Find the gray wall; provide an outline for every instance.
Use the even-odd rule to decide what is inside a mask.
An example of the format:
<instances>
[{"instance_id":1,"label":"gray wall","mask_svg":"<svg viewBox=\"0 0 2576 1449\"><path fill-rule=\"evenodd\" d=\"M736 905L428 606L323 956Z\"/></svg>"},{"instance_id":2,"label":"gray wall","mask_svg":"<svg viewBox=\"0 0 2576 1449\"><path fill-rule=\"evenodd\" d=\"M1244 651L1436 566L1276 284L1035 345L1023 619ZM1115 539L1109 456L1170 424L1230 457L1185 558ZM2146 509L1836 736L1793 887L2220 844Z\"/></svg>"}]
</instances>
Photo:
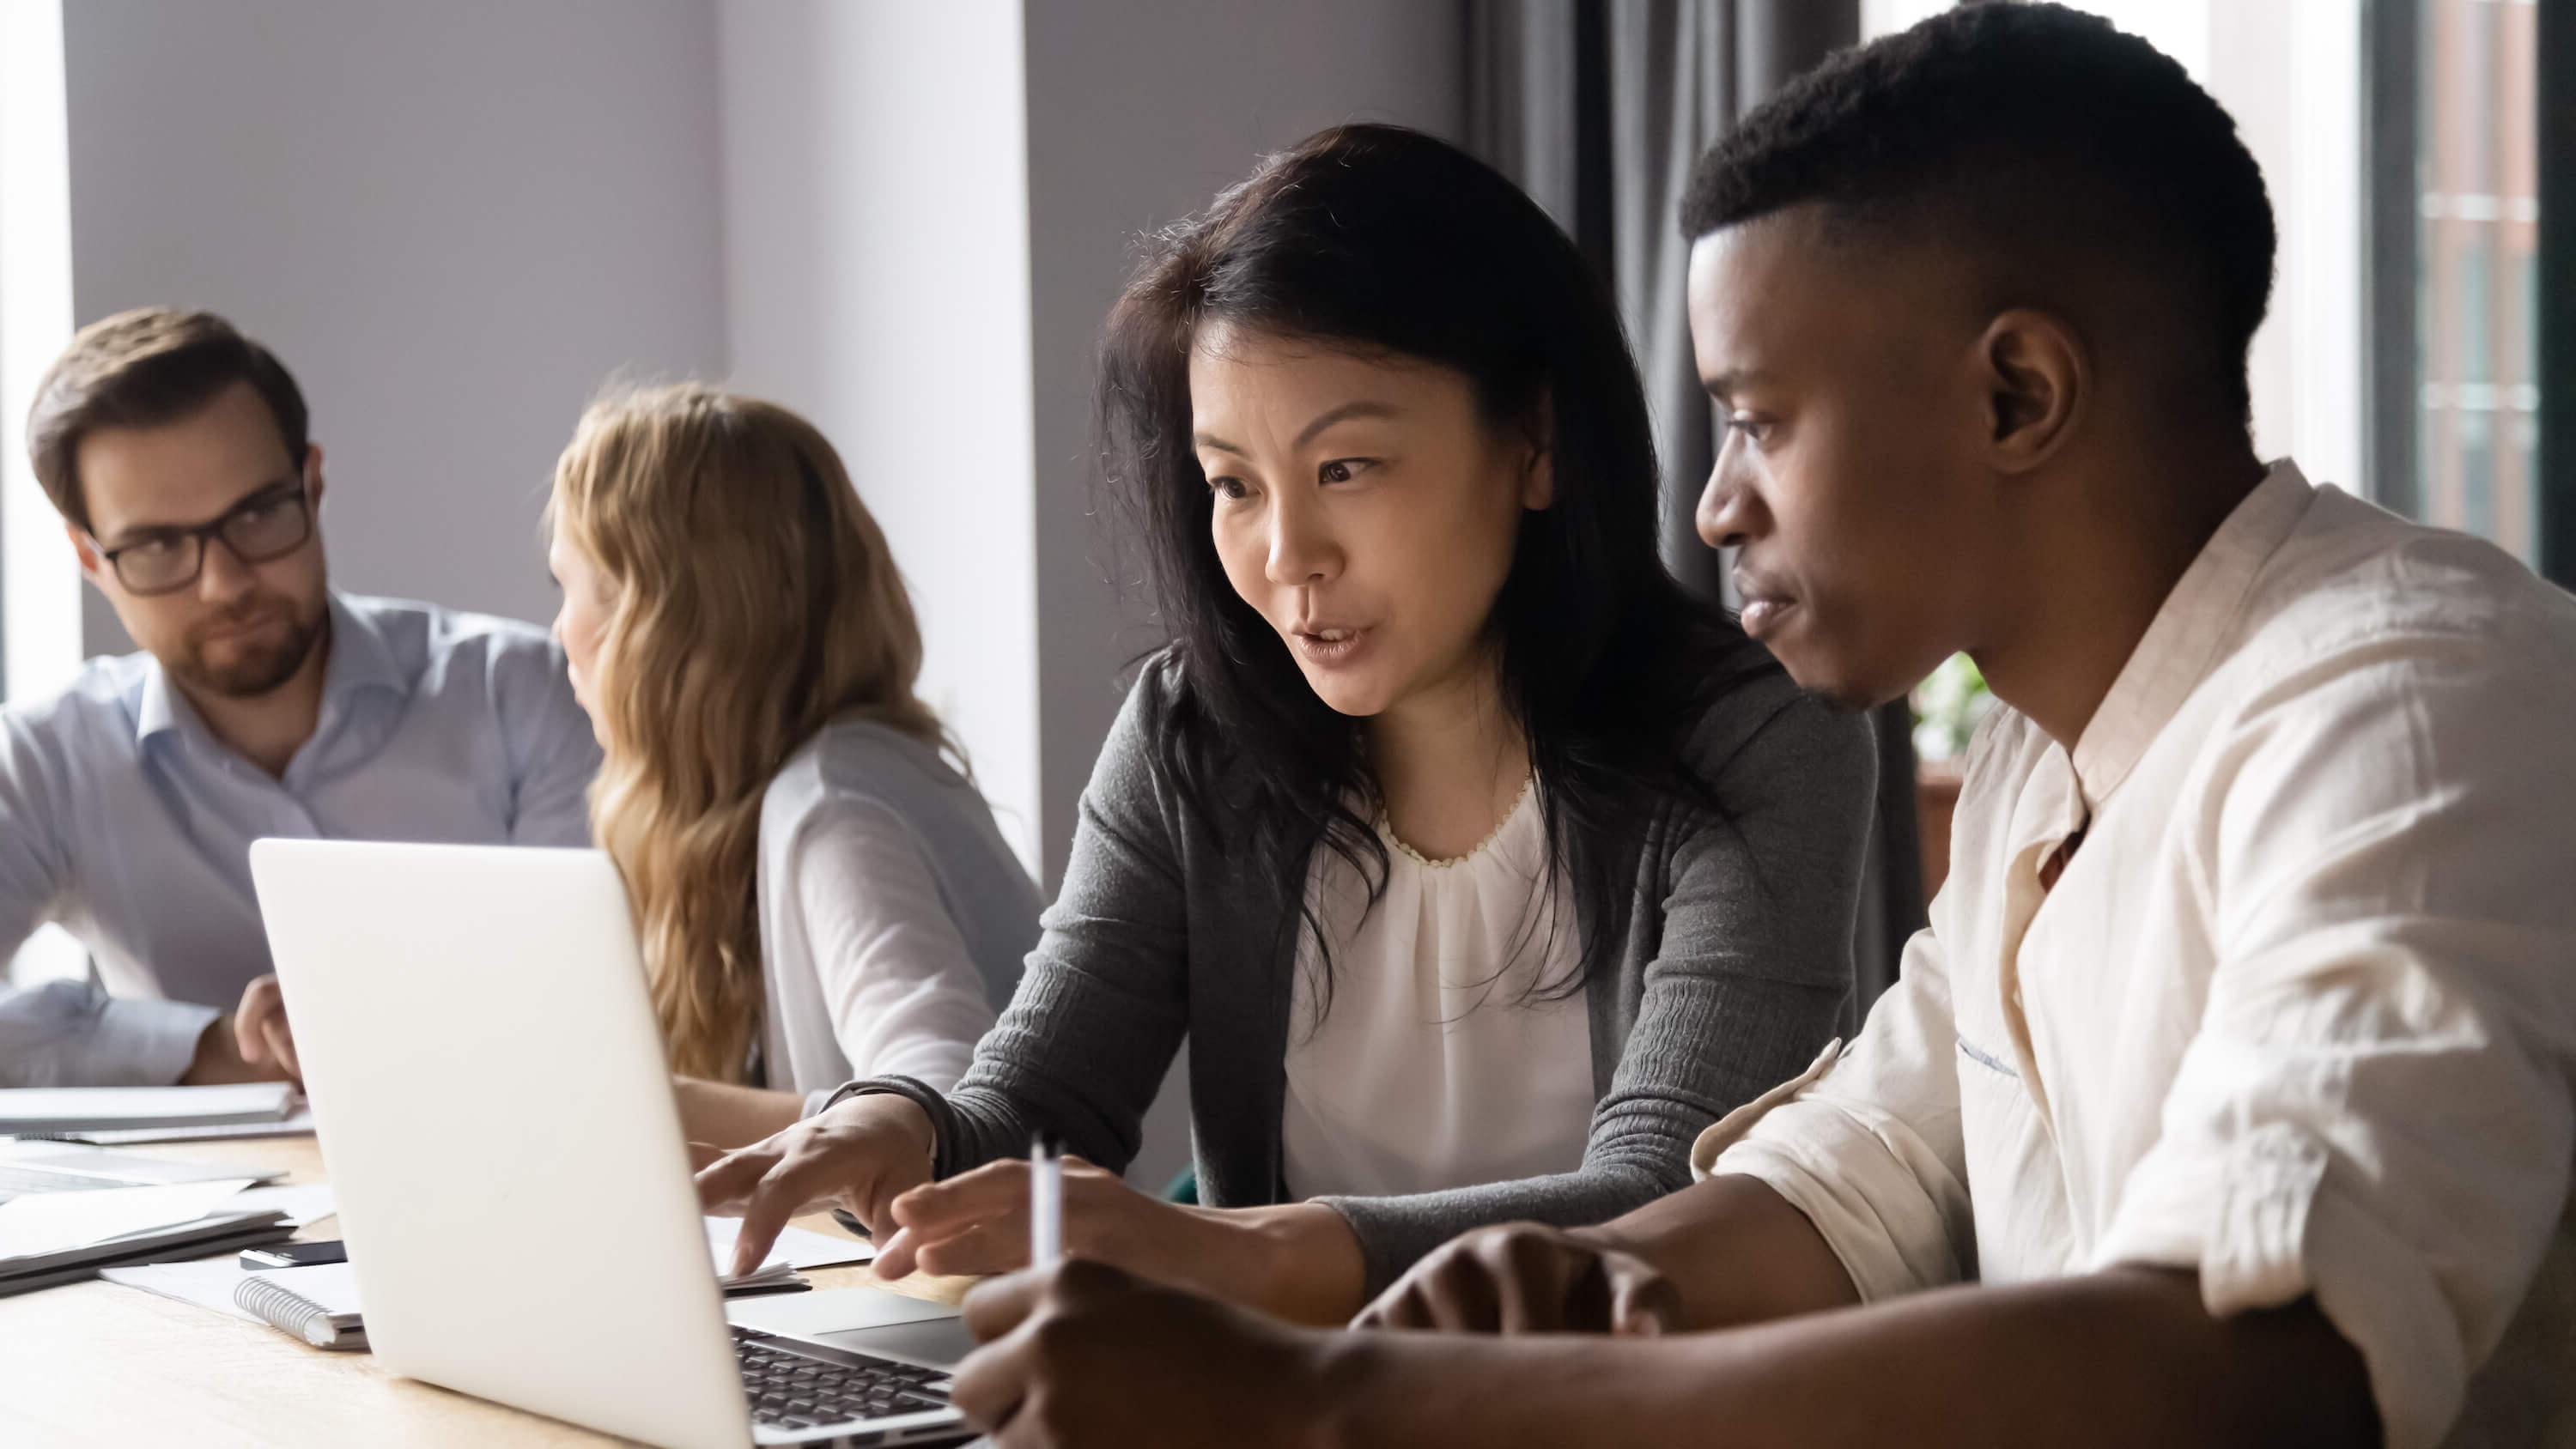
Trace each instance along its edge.
<instances>
[{"instance_id":1,"label":"gray wall","mask_svg":"<svg viewBox=\"0 0 2576 1449\"><path fill-rule=\"evenodd\" d=\"M411 596L543 622L555 607L534 533L552 466L585 400L613 368L654 374L721 371L725 358L714 13L704 0L412 0L76 1L64 12L76 323L149 302L199 305L221 312L277 350L307 393L332 488L323 513L335 583L352 590ZM94 595L83 641L91 653L129 647Z\"/></svg>"}]
</instances>

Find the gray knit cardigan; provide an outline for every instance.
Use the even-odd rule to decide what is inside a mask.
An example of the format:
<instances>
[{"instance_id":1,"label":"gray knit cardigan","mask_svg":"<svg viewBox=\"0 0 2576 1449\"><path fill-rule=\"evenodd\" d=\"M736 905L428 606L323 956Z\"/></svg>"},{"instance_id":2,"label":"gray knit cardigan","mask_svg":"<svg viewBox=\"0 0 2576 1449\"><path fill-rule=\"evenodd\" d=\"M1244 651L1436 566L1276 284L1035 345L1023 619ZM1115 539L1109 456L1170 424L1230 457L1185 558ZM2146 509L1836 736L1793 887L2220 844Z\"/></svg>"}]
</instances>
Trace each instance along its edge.
<instances>
[{"instance_id":1,"label":"gray knit cardigan","mask_svg":"<svg viewBox=\"0 0 2576 1449\"><path fill-rule=\"evenodd\" d=\"M1727 819L1676 804L1650 820L1614 951L1586 986L1596 1104L1582 1166L1568 1173L1395 1197L1321 1199L1345 1216L1361 1243L1372 1294L1433 1247L1470 1228L1519 1219L1574 1226L1604 1221L1687 1184L1692 1140L1720 1115L1806 1067L1830 1036L1851 981L1854 920L1875 780L1875 753L1866 721L1822 705L1769 667L1721 696L1691 737L1692 760L1715 785ZM1181 802L1153 747L1175 688L1168 656L1145 669L1105 744L1083 798L1069 868L1012 1004L978 1046L970 1072L944 1096L907 1077L863 1079L834 1095L894 1092L919 1102L934 1120L939 1178L1026 1150L1036 1130L1050 1129L1072 1153L1121 1172L1138 1151L1141 1120L1186 1037L1199 1200L1220 1208L1284 1202L1282 1108L1301 880L1269 879Z\"/></svg>"}]
</instances>

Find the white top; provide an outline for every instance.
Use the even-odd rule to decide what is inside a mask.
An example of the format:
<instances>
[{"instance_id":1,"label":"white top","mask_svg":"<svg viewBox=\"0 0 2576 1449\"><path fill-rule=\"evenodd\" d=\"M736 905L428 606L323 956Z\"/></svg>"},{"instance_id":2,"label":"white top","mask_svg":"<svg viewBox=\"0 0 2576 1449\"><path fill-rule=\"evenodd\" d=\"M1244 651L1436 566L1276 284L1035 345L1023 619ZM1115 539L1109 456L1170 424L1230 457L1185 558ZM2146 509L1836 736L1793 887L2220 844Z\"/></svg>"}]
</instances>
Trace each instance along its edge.
<instances>
[{"instance_id":1,"label":"white top","mask_svg":"<svg viewBox=\"0 0 2576 1449\"><path fill-rule=\"evenodd\" d=\"M1561 879L1539 890L1547 860L1537 792L1527 789L1496 833L1467 857L1448 863L1427 862L1378 826L1390 854L1387 887L1376 909L1367 911L1366 882L1335 854L1319 849L1310 870L1310 897L1334 945L1330 1007L1318 1027L1314 934L1302 937L1293 993L1283 1112L1285 1183L1297 1197L1399 1195L1563 1173L1581 1166L1595 1100L1587 1012L1581 992L1551 1000L1522 1000L1532 982L1562 983L1579 958L1579 939Z\"/></svg>"},{"instance_id":2,"label":"white top","mask_svg":"<svg viewBox=\"0 0 2576 1449\"><path fill-rule=\"evenodd\" d=\"M856 1077L906 1074L944 1093L965 1072L975 1044L994 1021L1038 936L1038 890L1000 835L984 798L927 746L877 724L846 718L826 727L782 768L765 793L761 818L758 902L766 992L761 1061L768 1086L804 1092L809 1114L831 1090Z\"/></svg>"},{"instance_id":3,"label":"white top","mask_svg":"<svg viewBox=\"0 0 2576 1449\"><path fill-rule=\"evenodd\" d=\"M1807 1213L1870 1300L1969 1278L2000 1284L2135 1263L2195 1270L2209 1311L2221 1315L2313 1297L2367 1363L2389 1446L2569 1444L2576 1419L2576 1241L2567 1218L2576 1067L2576 603L2483 542L2407 524L2281 465L2233 514L2176 586L2071 754L2014 711L1997 710L1973 743L1953 832L1953 872L1889 991L1849 1050L1711 1127L1693 1151L1696 1169L1759 1176ZM2085 837L2049 890L2040 867L2080 827Z\"/></svg>"}]
</instances>

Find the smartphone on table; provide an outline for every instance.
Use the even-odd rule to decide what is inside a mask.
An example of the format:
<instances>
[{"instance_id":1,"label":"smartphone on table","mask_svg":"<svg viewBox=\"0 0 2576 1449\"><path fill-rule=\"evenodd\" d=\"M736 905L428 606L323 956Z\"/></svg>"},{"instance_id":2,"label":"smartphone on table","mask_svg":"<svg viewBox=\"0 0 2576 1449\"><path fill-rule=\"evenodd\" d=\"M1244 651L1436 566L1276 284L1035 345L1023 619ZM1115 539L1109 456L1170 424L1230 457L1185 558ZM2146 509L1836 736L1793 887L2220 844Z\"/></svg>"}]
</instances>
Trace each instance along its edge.
<instances>
[{"instance_id":1,"label":"smartphone on table","mask_svg":"<svg viewBox=\"0 0 2576 1449\"><path fill-rule=\"evenodd\" d=\"M343 1263L347 1259L342 1240L322 1240L285 1243L245 1250L239 1256L239 1265L247 1271Z\"/></svg>"}]
</instances>

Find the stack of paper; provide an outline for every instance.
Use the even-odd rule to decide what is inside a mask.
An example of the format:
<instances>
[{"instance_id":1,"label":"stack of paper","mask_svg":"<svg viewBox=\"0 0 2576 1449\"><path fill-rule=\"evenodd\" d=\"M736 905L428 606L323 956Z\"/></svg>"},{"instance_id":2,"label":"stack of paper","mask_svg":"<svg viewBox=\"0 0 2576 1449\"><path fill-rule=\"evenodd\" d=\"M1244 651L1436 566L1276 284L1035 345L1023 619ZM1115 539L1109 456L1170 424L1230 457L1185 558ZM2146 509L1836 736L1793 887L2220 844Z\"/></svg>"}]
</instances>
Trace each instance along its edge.
<instances>
[{"instance_id":1,"label":"stack of paper","mask_svg":"<svg viewBox=\"0 0 2576 1449\"><path fill-rule=\"evenodd\" d=\"M295 1114L294 1088L288 1083L252 1083L235 1085L196 1087L48 1088L0 1090L0 1135L114 1133L118 1141L148 1140L136 1134L173 1132L189 1135L279 1128Z\"/></svg>"},{"instance_id":2,"label":"stack of paper","mask_svg":"<svg viewBox=\"0 0 2576 1449\"><path fill-rule=\"evenodd\" d=\"M0 1297L92 1277L105 1265L229 1252L283 1240L295 1231L279 1207L242 1207L235 1198L249 1179L82 1191L30 1193L0 1203Z\"/></svg>"},{"instance_id":3,"label":"stack of paper","mask_svg":"<svg viewBox=\"0 0 2576 1449\"><path fill-rule=\"evenodd\" d=\"M732 1260L740 1227L740 1219L708 1217L705 1224L712 1264L716 1268L720 1289L730 1297L805 1290L811 1286L800 1270L866 1261L874 1256L874 1245L854 1240L837 1240L791 1226L783 1229L762 1265L744 1275L729 1275L724 1269Z\"/></svg>"},{"instance_id":4,"label":"stack of paper","mask_svg":"<svg viewBox=\"0 0 2576 1449\"><path fill-rule=\"evenodd\" d=\"M44 1134L50 1138L70 1142L109 1146L254 1138L271 1138L315 1135L316 1129L310 1108L298 1107L282 1119L200 1125L129 1128L99 1128Z\"/></svg>"},{"instance_id":5,"label":"stack of paper","mask_svg":"<svg viewBox=\"0 0 2576 1449\"><path fill-rule=\"evenodd\" d=\"M283 1175L282 1169L245 1168L238 1164L217 1164L115 1152L91 1146L44 1139L0 1138L0 1202L29 1193L76 1191L248 1179L267 1181Z\"/></svg>"},{"instance_id":6,"label":"stack of paper","mask_svg":"<svg viewBox=\"0 0 2576 1449\"><path fill-rule=\"evenodd\" d=\"M776 1292L797 1291L810 1287L810 1282L798 1271L783 1260L773 1259L750 1273L742 1275L719 1275L719 1285L724 1294L745 1296Z\"/></svg>"}]
</instances>

